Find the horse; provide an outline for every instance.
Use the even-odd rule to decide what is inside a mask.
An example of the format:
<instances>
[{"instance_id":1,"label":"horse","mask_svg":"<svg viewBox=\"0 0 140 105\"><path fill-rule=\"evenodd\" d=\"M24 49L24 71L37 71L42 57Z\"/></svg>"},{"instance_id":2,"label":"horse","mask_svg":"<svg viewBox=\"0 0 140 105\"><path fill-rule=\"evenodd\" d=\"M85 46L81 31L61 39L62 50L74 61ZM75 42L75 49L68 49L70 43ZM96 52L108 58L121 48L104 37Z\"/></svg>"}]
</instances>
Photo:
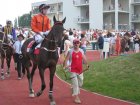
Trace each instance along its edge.
<instances>
[{"instance_id":1,"label":"horse","mask_svg":"<svg viewBox=\"0 0 140 105\"><path fill-rule=\"evenodd\" d=\"M0 52L1 66L1 79L5 79L4 72L4 61L6 58L7 65L8 69L7 67L6 74L8 78L10 75L10 66L11 60L13 53L13 48L9 45L10 41L7 36L8 35L6 35L2 32L0 32Z\"/></svg>"},{"instance_id":2,"label":"horse","mask_svg":"<svg viewBox=\"0 0 140 105\"><path fill-rule=\"evenodd\" d=\"M31 55L28 51L27 53L27 48L30 42L34 40L31 38L26 40L23 45L21 50L22 50L23 55L24 59L23 61L25 64L25 68L27 72L27 77L29 85L29 97L37 97L41 95L46 87L45 81L44 78L44 73L46 68L49 68L50 74L50 79L49 88L50 86L49 93L50 105L56 105L53 95L53 80L56 69L56 66L59 58L58 51L58 47L62 46L61 45L62 39L64 34L63 33L64 29L63 24L64 24L66 20L66 16L62 21L57 21L55 17L55 16L53 17L54 25L53 24L52 28L49 33L44 39L41 44L40 51L38 55L32 54ZM37 67L38 67L39 71L39 73L41 80L41 88L35 95L32 85L34 73ZM29 71L31 65L33 65L31 72L30 73L30 69Z\"/></svg>"}]
</instances>

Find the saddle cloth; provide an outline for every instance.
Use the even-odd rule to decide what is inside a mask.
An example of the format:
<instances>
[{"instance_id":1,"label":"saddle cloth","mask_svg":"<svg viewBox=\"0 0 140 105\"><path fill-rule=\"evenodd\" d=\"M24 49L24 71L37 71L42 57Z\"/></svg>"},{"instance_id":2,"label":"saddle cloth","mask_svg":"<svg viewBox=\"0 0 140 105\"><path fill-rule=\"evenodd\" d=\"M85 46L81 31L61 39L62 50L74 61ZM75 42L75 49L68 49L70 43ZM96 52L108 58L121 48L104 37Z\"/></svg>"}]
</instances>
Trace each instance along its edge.
<instances>
[{"instance_id":1,"label":"saddle cloth","mask_svg":"<svg viewBox=\"0 0 140 105\"><path fill-rule=\"evenodd\" d=\"M30 42L27 47L27 52L29 52L35 42L34 40ZM38 45L35 47L34 54L38 55L40 52L40 45L42 44Z\"/></svg>"}]
</instances>

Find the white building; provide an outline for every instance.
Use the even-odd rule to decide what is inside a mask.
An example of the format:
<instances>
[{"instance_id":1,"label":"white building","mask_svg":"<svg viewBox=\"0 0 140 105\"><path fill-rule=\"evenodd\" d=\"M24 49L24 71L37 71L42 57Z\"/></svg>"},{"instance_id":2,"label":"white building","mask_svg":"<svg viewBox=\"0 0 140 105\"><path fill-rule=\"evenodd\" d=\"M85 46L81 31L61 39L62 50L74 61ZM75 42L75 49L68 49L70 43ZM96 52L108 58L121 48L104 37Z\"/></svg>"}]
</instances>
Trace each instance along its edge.
<instances>
[{"instance_id":1,"label":"white building","mask_svg":"<svg viewBox=\"0 0 140 105\"><path fill-rule=\"evenodd\" d=\"M37 13L33 10L40 5L40 4L45 3L51 6L51 7L49 10L48 15L52 22L52 18L55 14L57 17L57 18L61 20L62 19L65 17L68 19L66 19L65 28L73 28L85 30L86 29L98 29L123 30L127 30L132 28L136 29L140 29L140 0L47 0L49 1L39 2L33 3L32 6L33 15Z\"/></svg>"},{"instance_id":2,"label":"white building","mask_svg":"<svg viewBox=\"0 0 140 105\"><path fill-rule=\"evenodd\" d=\"M131 14L130 17L131 15L131 28L136 30L140 31L140 0L131 0L131 12L130 10Z\"/></svg>"}]
</instances>

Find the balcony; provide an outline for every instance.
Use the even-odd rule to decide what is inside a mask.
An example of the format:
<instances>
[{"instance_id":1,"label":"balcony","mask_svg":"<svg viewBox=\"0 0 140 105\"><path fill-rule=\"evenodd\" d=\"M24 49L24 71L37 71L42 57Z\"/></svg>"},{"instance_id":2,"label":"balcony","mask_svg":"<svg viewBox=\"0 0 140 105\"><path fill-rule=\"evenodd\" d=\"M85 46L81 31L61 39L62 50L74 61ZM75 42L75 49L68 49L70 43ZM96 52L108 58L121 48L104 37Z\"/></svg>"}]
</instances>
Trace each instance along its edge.
<instances>
[{"instance_id":1,"label":"balcony","mask_svg":"<svg viewBox=\"0 0 140 105\"><path fill-rule=\"evenodd\" d=\"M115 25L113 24L104 24L103 27L103 29L107 30L110 29L115 29Z\"/></svg>"},{"instance_id":2,"label":"balcony","mask_svg":"<svg viewBox=\"0 0 140 105\"><path fill-rule=\"evenodd\" d=\"M136 5L140 5L140 0L133 0L132 3L132 4Z\"/></svg>"},{"instance_id":3,"label":"balcony","mask_svg":"<svg viewBox=\"0 0 140 105\"><path fill-rule=\"evenodd\" d=\"M119 30L129 30L129 25L127 24L119 24L118 27Z\"/></svg>"},{"instance_id":4,"label":"balcony","mask_svg":"<svg viewBox=\"0 0 140 105\"><path fill-rule=\"evenodd\" d=\"M77 17L79 18L75 18L76 22L80 24L84 23L82 24L86 23L89 23L89 18Z\"/></svg>"},{"instance_id":5,"label":"balcony","mask_svg":"<svg viewBox=\"0 0 140 105\"><path fill-rule=\"evenodd\" d=\"M140 14L132 14L132 16L131 19L132 17L132 22L140 22Z\"/></svg>"},{"instance_id":6,"label":"balcony","mask_svg":"<svg viewBox=\"0 0 140 105\"><path fill-rule=\"evenodd\" d=\"M106 13L110 13L111 11L111 13L114 12L115 12L115 5L111 4L113 5L106 6L104 7L103 12ZM118 11L121 12L125 13L129 13L129 9L126 9L128 8L120 5L118 7Z\"/></svg>"},{"instance_id":7,"label":"balcony","mask_svg":"<svg viewBox=\"0 0 140 105\"><path fill-rule=\"evenodd\" d=\"M77 0L73 0L73 5L78 7L79 6L88 6L89 4L89 0L80 0L82 1L79 0L75 1Z\"/></svg>"},{"instance_id":8,"label":"balcony","mask_svg":"<svg viewBox=\"0 0 140 105\"><path fill-rule=\"evenodd\" d=\"M51 5L50 9L48 10L48 14L54 14L58 12L58 13L62 13L63 12L62 8L64 8L60 5L59 4L57 8L57 5Z\"/></svg>"},{"instance_id":9,"label":"balcony","mask_svg":"<svg viewBox=\"0 0 140 105\"><path fill-rule=\"evenodd\" d=\"M140 3L140 0L133 0L134 3Z\"/></svg>"}]
</instances>

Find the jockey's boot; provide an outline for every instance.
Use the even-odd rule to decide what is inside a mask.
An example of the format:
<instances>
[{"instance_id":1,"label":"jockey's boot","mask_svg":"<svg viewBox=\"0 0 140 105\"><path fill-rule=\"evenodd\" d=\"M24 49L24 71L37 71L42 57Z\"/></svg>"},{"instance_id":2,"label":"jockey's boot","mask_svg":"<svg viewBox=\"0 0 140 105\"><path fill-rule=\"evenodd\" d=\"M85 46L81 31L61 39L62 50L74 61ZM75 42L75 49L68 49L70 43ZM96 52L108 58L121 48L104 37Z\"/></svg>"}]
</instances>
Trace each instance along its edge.
<instances>
[{"instance_id":1,"label":"jockey's boot","mask_svg":"<svg viewBox=\"0 0 140 105\"><path fill-rule=\"evenodd\" d=\"M33 54L34 51L36 46L39 44L35 42L36 43L33 43L32 47L30 49L29 53L32 54Z\"/></svg>"}]
</instances>

